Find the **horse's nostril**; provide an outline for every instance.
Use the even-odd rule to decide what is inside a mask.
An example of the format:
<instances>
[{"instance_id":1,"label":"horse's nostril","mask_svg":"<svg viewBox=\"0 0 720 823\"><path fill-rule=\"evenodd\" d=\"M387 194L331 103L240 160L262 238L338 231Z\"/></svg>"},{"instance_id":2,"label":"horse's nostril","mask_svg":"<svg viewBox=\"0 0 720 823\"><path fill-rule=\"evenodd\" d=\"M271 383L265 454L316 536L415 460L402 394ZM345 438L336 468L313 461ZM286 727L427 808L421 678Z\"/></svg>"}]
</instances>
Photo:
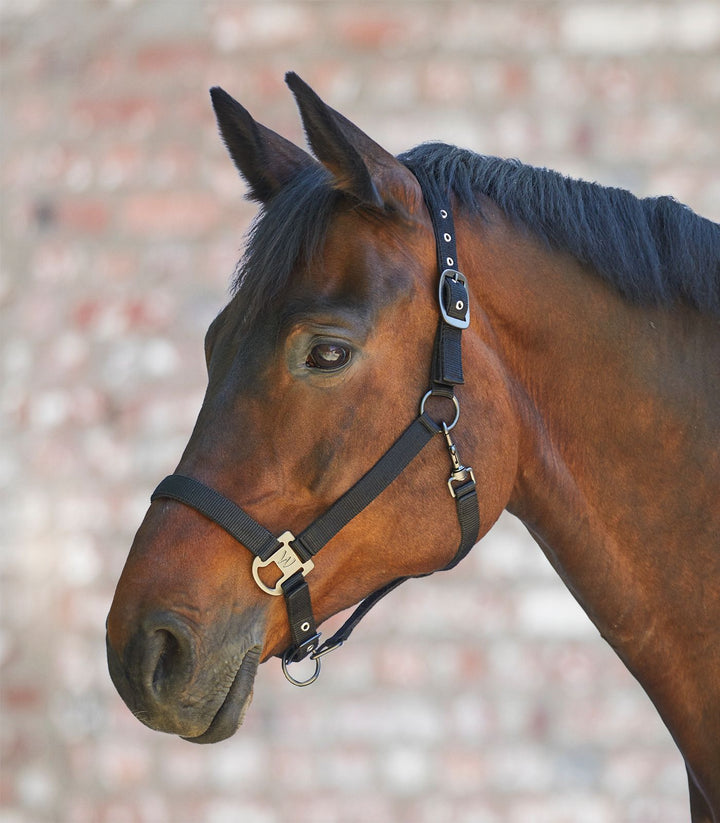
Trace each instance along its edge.
<instances>
[{"instance_id":1,"label":"horse's nostril","mask_svg":"<svg viewBox=\"0 0 720 823\"><path fill-rule=\"evenodd\" d=\"M108 634L107 645L108 665L113 682L129 707L141 721L152 728L189 737L201 736L208 728L218 707L212 703L206 708L204 679L206 671L198 662L200 640L199 628L187 621L180 615L168 610L159 610L146 615L140 620L125 647L115 648Z\"/></svg>"},{"instance_id":2,"label":"horse's nostril","mask_svg":"<svg viewBox=\"0 0 720 823\"><path fill-rule=\"evenodd\" d=\"M158 657L152 679L152 683L153 691L157 694L170 679L171 681L173 669L177 669L177 665L181 656L180 644L175 635L164 629L157 631L158 639L161 639L162 645L160 653Z\"/></svg>"},{"instance_id":3,"label":"horse's nostril","mask_svg":"<svg viewBox=\"0 0 720 823\"><path fill-rule=\"evenodd\" d=\"M158 700L169 693L183 688L192 674L194 657L194 646L189 628L178 616L167 613L159 613L146 620L143 626L142 651L142 679L148 691Z\"/></svg>"}]
</instances>

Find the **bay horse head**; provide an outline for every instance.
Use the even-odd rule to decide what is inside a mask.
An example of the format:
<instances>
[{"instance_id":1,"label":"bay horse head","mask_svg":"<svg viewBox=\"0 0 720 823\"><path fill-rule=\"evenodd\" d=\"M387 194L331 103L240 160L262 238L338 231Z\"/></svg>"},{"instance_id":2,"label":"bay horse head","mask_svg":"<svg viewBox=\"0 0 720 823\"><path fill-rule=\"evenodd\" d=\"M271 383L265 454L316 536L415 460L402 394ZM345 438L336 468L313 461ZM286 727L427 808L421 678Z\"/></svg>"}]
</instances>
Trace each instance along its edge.
<instances>
[{"instance_id":1,"label":"bay horse head","mask_svg":"<svg viewBox=\"0 0 720 823\"><path fill-rule=\"evenodd\" d=\"M380 596L406 577L424 575L448 565L494 523L507 501L515 475L517 446L507 389L494 354L479 339L471 344L483 364L479 393L463 405L463 415L481 415L486 424L479 433L459 426L453 435L467 452L481 453L479 512L469 471L462 466L449 431L459 419L459 402L452 389L463 379L436 373L425 406L438 330L438 271L436 233L418 180L403 164L325 103L294 74L286 78L296 98L314 157L255 121L244 108L218 87L212 90L213 107L229 154L262 207L237 274L234 297L209 328L205 342L209 385L195 428L174 476L161 485L137 534L119 582L107 623L109 668L122 698L145 725L199 742L214 742L235 733L247 707L259 661L291 649L283 665L317 651L316 624L371 595ZM446 277L445 289L461 320L446 316L448 338L466 324L467 307L452 290L465 287ZM400 466L380 460L393 447ZM463 493L468 513L457 520ZM337 515L337 500L351 511ZM318 531L326 548L317 554Z\"/></svg>"},{"instance_id":2,"label":"bay horse head","mask_svg":"<svg viewBox=\"0 0 720 823\"><path fill-rule=\"evenodd\" d=\"M403 580L453 566L507 509L521 519L598 629L647 692L686 760L694 821L720 821L720 226L666 197L639 199L627 192L443 145L428 143L395 158L291 74L289 80L314 157L260 124L221 89L211 91L220 130L231 157L261 207L236 274L234 296L210 327L205 342L209 384L196 425L175 473L158 485L122 572L107 623L109 671L123 699L144 724L198 742L215 742L233 734L243 719L259 662L280 654L285 671L304 656L319 660L343 641L366 610ZM321 643L316 626L356 602L362 604L338 635Z\"/></svg>"}]
</instances>

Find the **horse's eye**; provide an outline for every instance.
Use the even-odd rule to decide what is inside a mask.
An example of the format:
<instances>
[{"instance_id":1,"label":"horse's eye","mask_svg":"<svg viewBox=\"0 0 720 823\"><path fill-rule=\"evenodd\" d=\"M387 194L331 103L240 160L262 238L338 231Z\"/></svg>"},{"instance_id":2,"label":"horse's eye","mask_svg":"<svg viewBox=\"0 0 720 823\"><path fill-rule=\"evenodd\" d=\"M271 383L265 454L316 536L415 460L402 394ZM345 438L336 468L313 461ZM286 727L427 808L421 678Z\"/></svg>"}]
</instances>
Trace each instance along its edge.
<instances>
[{"instance_id":1,"label":"horse's eye","mask_svg":"<svg viewBox=\"0 0 720 823\"><path fill-rule=\"evenodd\" d=\"M310 352L306 360L307 367L328 371L338 370L347 364L351 357L351 350L344 346L332 343L321 343L314 346Z\"/></svg>"}]
</instances>

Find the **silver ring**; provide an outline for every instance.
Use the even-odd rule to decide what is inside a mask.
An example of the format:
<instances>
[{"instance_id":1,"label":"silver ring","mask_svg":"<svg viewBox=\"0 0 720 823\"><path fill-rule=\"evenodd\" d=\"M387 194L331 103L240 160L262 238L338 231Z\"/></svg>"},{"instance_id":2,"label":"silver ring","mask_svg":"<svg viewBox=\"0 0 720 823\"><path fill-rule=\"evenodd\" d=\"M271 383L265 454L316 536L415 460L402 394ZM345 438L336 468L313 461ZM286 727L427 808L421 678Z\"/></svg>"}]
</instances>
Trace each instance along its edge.
<instances>
[{"instance_id":1,"label":"silver ring","mask_svg":"<svg viewBox=\"0 0 720 823\"><path fill-rule=\"evenodd\" d=\"M455 409L455 414L454 418L450 424L443 423L447 431L451 431L456 425L459 419L460 413L460 405L457 397L453 395L449 397L443 394L437 394L431 388L423 397L420 404L420 415L424 414L426 401L430 396L437 396L452 401Z\"/></svg>"},{"instance_id":2,"label":"silver ring","mask_svg":"<svg viewBox=\"0 0 720 823\"><path fill-rule=\"evenodd\" d=\"M295 686L302 687L308 686L315 682L318 679L321 667L321 660L318 658L313 658L315 665L315 669L312 675L307 679L303 681L294 678L289 672L289 666L291 661L288 660L288 653L286 652L282 657L282 671L288 681Z\"/></svg>"}]
</instances>

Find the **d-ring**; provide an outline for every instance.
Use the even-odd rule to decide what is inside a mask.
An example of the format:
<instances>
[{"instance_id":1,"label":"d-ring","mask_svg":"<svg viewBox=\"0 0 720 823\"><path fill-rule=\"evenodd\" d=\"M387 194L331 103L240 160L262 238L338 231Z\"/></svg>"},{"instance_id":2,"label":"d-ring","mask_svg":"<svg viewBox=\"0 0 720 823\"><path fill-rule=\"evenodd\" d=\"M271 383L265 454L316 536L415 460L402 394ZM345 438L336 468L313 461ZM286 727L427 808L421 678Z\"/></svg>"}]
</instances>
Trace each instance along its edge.
<instances>
[{"instance_id":1,"label":"d-ring","mask_svg":"<svg viewBox=\"0 0 720 823\"><path fill-rule=\"evenodd\" d=\"M424 414L426 401L432 396L437 396L452 401L455 411L455 416L451 423L447 424L443 422L446 431L451 431L456 425L459 419L460 413L460 405L458 399L454 394L452 395L441 394L429 389L423 397L420 404L420 415Z\"/></svg>"},{"instance_id":2,"label":"d-ring","mask_svg":"<svg viewBox=\"0 0 720 823\"><path fill-rule=\"evenodd\" d=\"M288 659L290 654L286 651L281 660L282 670L287 680L292 684L299 687L309 686L318 679L321 667L321 660L318 658L313 658L315 665L315 669L312 675L306 680L302 681L295 678L289 673L289 666L292 661Z\"/></svg>"}]
</instances>

